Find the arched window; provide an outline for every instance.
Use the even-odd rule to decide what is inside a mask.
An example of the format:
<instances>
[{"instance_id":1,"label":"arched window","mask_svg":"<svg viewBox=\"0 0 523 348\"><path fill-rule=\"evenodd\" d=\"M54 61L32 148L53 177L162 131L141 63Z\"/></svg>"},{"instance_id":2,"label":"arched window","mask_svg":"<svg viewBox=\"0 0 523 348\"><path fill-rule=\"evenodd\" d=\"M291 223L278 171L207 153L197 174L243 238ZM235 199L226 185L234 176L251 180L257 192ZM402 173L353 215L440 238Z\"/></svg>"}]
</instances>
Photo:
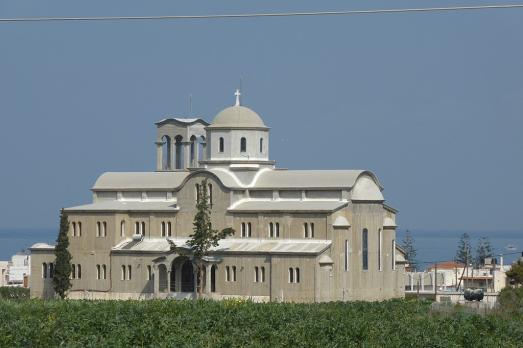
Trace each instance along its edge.
<instances>
[{"instance_id":1,"label":"arched window","mask_svg":"<svg viewBox=\"0 0 523 348\"><path fill-rule=\"evenodd\" d=\"M106 264L102 265L102 279L108 279L106 278L107 276L106 269L106 265L104 265Z\"/></svg>"},{"instance_id":2,"label":"arched window","mask_svg":"<svg viewBox=\"0 0 523 348\"><path fill-rule=\"evenodd\" d=\"M275 225L276 229L275 227L275 234L276 238L279 238L280 234L280 226L278 222Z\"/></svg>"},{"instance_id":3,"label":"arched window","mask_svg":"<svg viewBox=\"0 0 523 348\"><path fill-rule=\"evenodd\" d=\"M396 243L394 238L392 241L392 270L396 270Z\"/></svg>"},{"instance_id":4,"label":"arched window","mask_svg":"<svg viewBox=\"0 0 523 348\"><path fill-rule=\"evenodd\" d=\"M230 267L228 266L226 266L225 271L225 279L228 283L229 282L231 278L230 277Z\"/></svg>"},{"instance_id":5,"label":"arched window","mask_svg":"<svg viewBox=\"0 0 523 348\"><path fill-rule=\"evenodd\" d=\"M271 221L269 224L269 237L272 238L274 237L274 225Z\"/></svg>"},{"instance_id":6,"label":"arched window","mask_svg":"<svg viewBox=\"0 0 523 348\"><path fill-rule=\"evenodd\" d=\"M247 143L246 142L246 138L244 137L242 137L240 141L240 151L242 152L246 152Z\"/></svg>"},{"instance_id":7,"label":"arched window","mask_svg":"<svg viewBox=\"0 0 523 348\"><path fill-rule=\"evenodd\" d=\"M381 256L382 250L382 232L380 228L378 231L378 256L377 254L378 262L378 270L381 271L382 269L382 254Z\"/></svg>"},{"instance_id":8,"label":"arched window","mask_svg":"<svg viewBox=\"0 0 523 348\"><path fill-rule=\"evenodd\" d=\"M146 280L151 280L152 278L152 269L150 265L148 265L147 268L147 273Z\"/></svg>"},{"instance_id":9,"label":"arched window","mask_svg":"<svg viewBox=\"0 0 523 348\"><path fill-rule=\"evenodd\" d=\"M83 223L79 222L77 224L77 236L80 237L81 237L82 233L82 224Z\"/></svg>"},{"instance_id":10,"label":"arched window","mask_svg":"<svg viewBox=\"0 0 523 348\"><path fill-rule=\"evenodd\" d=\"M71 279L76 279L76 266L77 265L73 264L71 266Z\"/></svg>"},{"instance_id":11,"label":"arched window","mask_svg":"<svg viewBox=\"0 0 523 348\"><path fill-rule=\"evenodd\" d=\"M96 267L96 279L101 279L101 269L100 265L97 264Z\"/></svg>"},{"instance_id":12,"label":"arched window","mask_svg":"<svg viewBox=\"0 0 523 348\"><path fill-rule=\"evenodd\" d=\"M102 224L102 237L106 237L107 235L107 223L104 221Z\"/></svg>"},{"instance_id":13,"label":"arched window","mask_svg":"<svg viewBox=\"0 0 523 348\"><path fill-rule=\"evenodd\" d=\"M42 278L47 278L47 263L43 262L45 263L42 263Z\"/></svg>"},{"instance_id":14,"label":"arched window","mask_svg":"<svg viewBox=\"0 0 523 348\"><path fill-rule=\"evenodd\" d=\"M121 268L121 280L126 280L126 269L125 265L122 265Z\"/></svg>"},{"instance_id":15,"label":"arched window","mask_svg":"<svg viewBox=\"0 0 523 348\"><path fill-rule=\"evenodd\" d=\"M167 170L172 169L171 160L172 156L171 155L171 138L168 136L164 135L162 138L162 168L163 170Z\"/></svg>"},{"instance_id":16,"label":"arched window","mask_svg":"<svg viewBox=\"0 0 523 348\"><path fill-rule=\"evenodd\" d=\"M161 224L161 236L164 237L166 236L166 227L165 222L162 221Z\"/></svg>"},{"instance_id":17,"label":"arched window","mask_svg":"<svg viewBox=\"0 0 523 348\"><path fill-rule=\"evenodd\" d=\"M247 237L249 237L250 239L251 235L251 224L250 221L247 225Z\"/></svg>"},{"instance_id":18,"label":"arched window","mask_svg":"<svg viewBox=\"0 0 523 348\"><path fill-rule=\"evenodd\" d=\"M300 270L299 268L295 268L295 283L300 283Z\"/></svg>"},{"instance_id":19,"label":"arched window","mask_svg":"<svg viewBox=\"0 0 523 348\"><path fill-rule=\"evenodd\" d=\"M183 137L178 135L175 139L176 159L175 165L175 169L183 169L184 158L183 143Z\"/></svg>"},{"instance_id":20,"label":"arched window","mask_svg":"<svg viewBox=\"0 0 523 348\"><path fill-rule=\"evenodd\" d=\"M171 222L167 222L167 236L170 237L172 236L171 227Z\"/></svg>"},{"instance_id":21,"label":"arched window","mask_svg":"<svg viewBox=\"0 0 523 348\"><path fill-rule=\"evenodd\" d=\"M196 201L198 203L200 200L200 186L199 184L195 184Z\"/></svg>"},{"instance_id":22,"label":"arched window","mask_svg":"<svg viewBox=\"0 0 523 348\"><path fill-rule=\"evenodd\" d=\"M49 263L49 278L53 278L54 276L54 263Z\"/></svg>"},{"instance_id":23,"label":"arched window","mask_svg":"<svg viewBox=\"0 0 523 348\"><path fill-rule=\"evenodd\" d=\"M81 279L81 274L82 276L81 270L81 266L79 263L77 266L77 279Z\"/></svg>"},{"instance_id":24,"label":"arched window","mask_svg":"<svg viewBox=\"0 0 523 348\"><path fill-rule=\"evenodd\" d=\"M232 281L235 282L236 282L236 266L232 266Z\"/></svg>"},{"instance_id":25,"label":"arched window","mask_svg":"<svg viewBox=\"0 0 523 348\"><path fill-rule=\"evenodd\" d=\"M100 237L101 233L101 223L98 221L96 224L96 237Z\"/></svg>"},{"instance_id":26,"label":"arched window","mask_svg":"<svg viewBox=\"0 0 523 348\"><path fill-rule=\"evenodd\" d=\"M259 143L259 152L262 153L263 153L263 138L260 138Z\"/></svg>"},{"instance_id":27,"label":"arched window","mask_svg":"<svg viewBox=\"0 0 523 348\"><path fill-rule=\"evenodd\" d=\"M128 268L127 279L130 280L132 279L131 266L132 265L128 265Z\"/></svg>"},{"instance_id":28,"label":"arched window","mask_svg":"<svg viewBox=\"0 0 523 348\"><path fill-rule=\"evenodd\" d=\"M363 270L368 270L368 231L365 227L362 232L362 266Z\"/></svg>"},{"instance_id":29,"label":"arched window","mask_svg":"<svg viewBox=\"0 0 523 348\"><path fill-rule=\"evenodd\" d=\"M74 222L72 222L72 236L75 237L76 235L76 223Z\"/></svg>"},{"instance_id":30,"label":"arched window","mask_svg":"<svg viewBox=\"0 0 523 348\"><path fill-rule=\"evenodd\" d=\"M311 238L314 238L314 223L310 223L310 234Z\"/></svg>"},{"instance_id":31,"label":"arched window","mask_svg":"<svg viewBox=\"0 0 523 348\"><path fill-rule=\"evenodd\" d=\"M259 269L256 265L256 267L254 267L254 282L259 282L259 276L258 271L259 273Z\"/></svg>"},{"instance_id":32,"label":"arched window","mask_svg":"<svg viewBox=\"0 0 523 348\"><path fill-rule=\"evenodd\" d=\"M190 165L194 167L196 167L196 161L197 163L196 154L198 144L195 136L193 134L190 139Z\"/></svg>"},{"instance_id":33,"label":"arched window","mask_svg":"<svg viewBox=\"0 0 523 348\"><path fill-rule=\"evenodd\" d=\"M307 238L309 237L308 223L305 222L304 225L304 237Z\"/></svg>"},{"instance_id":34,"label":"arched window","mask_svg":"<svg viewBox=\"0 0 523 348\"><path fill-rule=\"evenodd\" d=\"M242 222L241 225L241 236L242 238L246 237L246 226L244 222Z\"/></svg>"},{"instance_id":35,"label":"arched window","mask_svg":"<svg viewBox=\"0 0 523 348\"><path fill-rule=\"evenodd\" d=\"M224 139L225 138L221 137L219 139L219 152L222 153L224 152Z\"/></svg>"},{"instance_id":36,"label":"arched window","mask_svg":"<svg viewBox=\"0 0 523 348\"><path fill-rule=\"evenodd\" d=\"M145 222L141 222L141 232L142 236L145 236Z\"/></svg>"},{"instance_id":37,"label":"arched window","mask_svg":"<svg viewBox=\"0 0 523 348\"><path fill-rule=\"evenodd\" d=\"M289 273L289 283L294 283L294 272L293 268L290 268L288 269Z\"/></svg>"},{"instance_id":38,"label":"arched window","mask_svg":"<svg viewBox=\"0 0 523 348\"><path fill-rule=\"evenodd\" d=\"M345 240L344 251L344 265L345 271L348 271L349 269L349 241L347 240Z\"/></svg>"},{"instance_id":39,"label":"arched window","mask_svg":"<svg viewBox=\"0 0 523 348\"><path fill-rule=\"evenodd\" d=\"M139 222L135 222L135 227L134 234L140 234L140 224Z\"/></svg>"},{"instance_id":40,"label":"arched window","mask_svg":"<svg viewBox=\"0 0 523 348\"><path fill-rule=\"evenodd\" d=\"M266 268L262 267L259 269L261 270L260 279L261 282L265 282L265 269Z\"/></svg>"},{"instance_id":41,"label":"arched window","mask_svg":"<svg viewBox=\"0 0 523 348\"><path fill-rule=\"evenodd\" d=\"M212 208L213 202L213 197L212 184L208 184L208 197L210 208Z\"/></svg>"},{"instance_id":42,"label":"arched window","mask_svg":"<svg viewBox=\"0 0 523 348\"><path fill-rule=\"evenodd\" d=\"M121 222L121 226L120 233L121 237L124 237L125 235L125 221L122 220Z\"/></svg>"}]
</instances>

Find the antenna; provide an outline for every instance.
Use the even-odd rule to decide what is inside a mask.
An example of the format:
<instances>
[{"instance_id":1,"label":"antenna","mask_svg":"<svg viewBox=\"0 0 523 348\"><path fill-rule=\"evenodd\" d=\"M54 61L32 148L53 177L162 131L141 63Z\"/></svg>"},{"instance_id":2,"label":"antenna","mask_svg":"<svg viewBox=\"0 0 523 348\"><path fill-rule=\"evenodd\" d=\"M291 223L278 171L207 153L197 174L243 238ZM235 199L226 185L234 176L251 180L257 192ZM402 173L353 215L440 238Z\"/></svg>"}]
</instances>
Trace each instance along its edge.
<instances>
[{"instance_id":1,"label":"antenna","mask_svg":"<svg viewBox=\"0 0 523 348\"><path fill-rule=\"evenodd\" d=\"M189 115L192 115L192 94L190 94L189 97Z\"/></svg>"}]
</instances>

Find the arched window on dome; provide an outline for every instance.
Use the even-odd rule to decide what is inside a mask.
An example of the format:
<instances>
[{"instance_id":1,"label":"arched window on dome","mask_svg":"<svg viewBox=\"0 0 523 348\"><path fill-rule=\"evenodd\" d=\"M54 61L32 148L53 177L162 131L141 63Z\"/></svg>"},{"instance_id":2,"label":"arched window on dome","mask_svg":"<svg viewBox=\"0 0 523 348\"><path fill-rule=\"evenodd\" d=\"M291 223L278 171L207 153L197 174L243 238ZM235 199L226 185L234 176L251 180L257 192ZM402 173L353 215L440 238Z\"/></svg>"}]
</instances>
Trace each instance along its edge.
<instances>
[{"instance_id":1,"label":"arched window on dome","mask_svg":"<svg viewBox=\"0 0 523 348\"><path fill-rule=\"evenodd\" d=\"M167 170L172 169L171 160L172 156L171 155L171 139L169 136L165 135L162 138L162 168L163 170Z\"/></svg>"},{"instance_id":2,"label":"arched window on dome","mask_svg":"<svg viewBox=\"0 0 523 348\"><path fill-rule=\"evenodd\" d=\"M221 137L219 139L219 152L222 153L224 152L224 139L225 138Z\"/></svg>"},{"instance_id":3,"label":"arched window on dome","mask_svg":"<svg viewBox=\"0 0 523 348\"><path fill-rule=\"evenodd\" d=\"M242 152L246 152L247 142L245 137L242 137L240 143L240 151Z\"/></svg>"},{"instance_id":4,"label":"arched window on dome","mask_svg":"<svg viewBox=\"0 0 523 348\"><path fill-rule=\"evenodd\" d=\"M175 152L176 156L175 163L175 169L183 169L184 158L183 143L183 137L179 135L175 137L175 147L176 151Z\"/></svg>"},{"instance_id":5,"label":"arched window on dome","mask_svg":"<svg viewBox=\"0 0 523 348\"><path fill-rule=\"evenodd\" d=\"M259 143L259 152L262 153L263 153L263 138L260 138Z\"/></svg>"}]
</instances>

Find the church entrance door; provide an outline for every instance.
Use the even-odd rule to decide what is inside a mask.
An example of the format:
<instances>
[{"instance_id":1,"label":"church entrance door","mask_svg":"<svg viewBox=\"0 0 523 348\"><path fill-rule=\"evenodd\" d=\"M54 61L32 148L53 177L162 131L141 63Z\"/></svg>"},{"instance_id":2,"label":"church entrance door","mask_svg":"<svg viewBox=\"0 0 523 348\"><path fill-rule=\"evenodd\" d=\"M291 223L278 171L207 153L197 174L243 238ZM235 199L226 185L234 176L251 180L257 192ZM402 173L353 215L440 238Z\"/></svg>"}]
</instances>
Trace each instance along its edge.
<instances>
[{"instance_id":1,"label":"church entrance door","mask_svg":"<svg viewBox=\"0 0 523 348\"><path fill-rule=\"evenodd\" d=\"M190 260L186 260L183 264L182 268L181 291L184 292L194 292L194 275L192 262Z\"/></svg>"}]
</instances>

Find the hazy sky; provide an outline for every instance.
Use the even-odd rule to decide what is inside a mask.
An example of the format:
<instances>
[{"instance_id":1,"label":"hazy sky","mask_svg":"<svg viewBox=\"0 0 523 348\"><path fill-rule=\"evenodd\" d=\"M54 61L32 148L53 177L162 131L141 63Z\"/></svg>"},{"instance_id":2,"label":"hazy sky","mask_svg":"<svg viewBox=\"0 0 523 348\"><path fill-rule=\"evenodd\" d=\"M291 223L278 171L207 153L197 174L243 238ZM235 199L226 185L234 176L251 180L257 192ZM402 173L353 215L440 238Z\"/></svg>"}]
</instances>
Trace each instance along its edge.
<instances>
[{"instance_id":1,"label":"hazy sky","mask_svg":"<svg viewBox=\"0 0 523 348\"><path fill-rule=\"evenodd\" d=\"M0 23L0 228L23 227L51 227L57 225L59 208L90 202L93 181L104 171L151 171L155 166L154 122L168 115L188 116L188 95L193 94L193 113L210 121L218 111L234 103L234 91L243 76L243 103L257 111L271 129L270 155L282 167L298 169L369 169L375 172L384 186L387 202L401 211L397 220L403 229L523 229L523 9L472 12L191 21ZM330 1L248 1L203 1L186 4L170 1L0 1L0 17L56 16L167 15L282 11L332 10L481 4L481 1Z\"/></svg>"}]
</instances>

